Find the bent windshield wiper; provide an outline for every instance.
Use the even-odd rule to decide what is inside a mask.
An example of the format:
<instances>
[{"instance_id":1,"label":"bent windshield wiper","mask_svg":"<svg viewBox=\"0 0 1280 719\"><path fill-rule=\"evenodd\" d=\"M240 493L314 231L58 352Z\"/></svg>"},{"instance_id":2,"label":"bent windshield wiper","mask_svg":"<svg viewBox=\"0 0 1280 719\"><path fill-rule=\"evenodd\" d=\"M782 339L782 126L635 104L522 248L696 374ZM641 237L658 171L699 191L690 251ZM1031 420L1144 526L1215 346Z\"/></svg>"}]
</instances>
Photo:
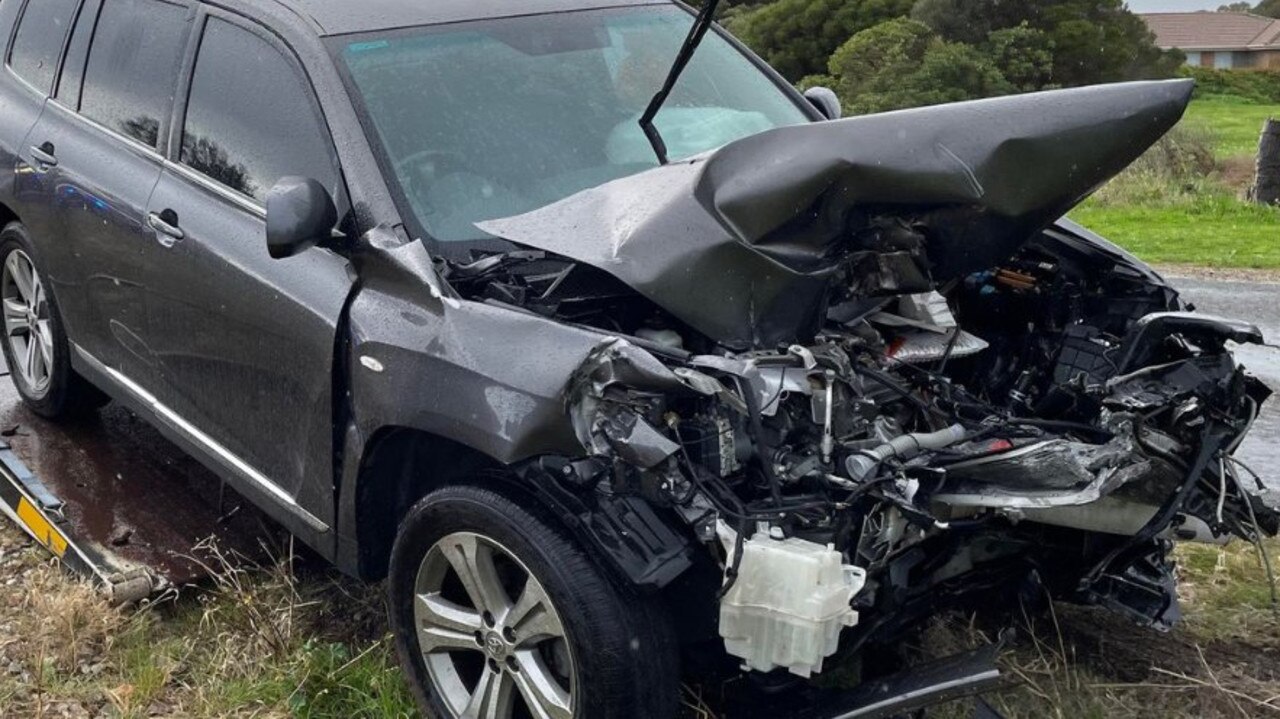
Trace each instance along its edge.
<instances>
[{"instance_id":1,"label":"bent windshield wiper","mask_svg":"<svg viewBox=\"0 0 1280 719\"><path fill-rule=\"evenodd\" d=\"M703 7L694 21L689 33L679 51L663 85L653 97L639 121L640 126L651 144L660 164L668 164L667 147L654 123L654 119L663 106L688 63L692 58L712 24L720 0L705 0Z\"/></svg>"}]
</instances>

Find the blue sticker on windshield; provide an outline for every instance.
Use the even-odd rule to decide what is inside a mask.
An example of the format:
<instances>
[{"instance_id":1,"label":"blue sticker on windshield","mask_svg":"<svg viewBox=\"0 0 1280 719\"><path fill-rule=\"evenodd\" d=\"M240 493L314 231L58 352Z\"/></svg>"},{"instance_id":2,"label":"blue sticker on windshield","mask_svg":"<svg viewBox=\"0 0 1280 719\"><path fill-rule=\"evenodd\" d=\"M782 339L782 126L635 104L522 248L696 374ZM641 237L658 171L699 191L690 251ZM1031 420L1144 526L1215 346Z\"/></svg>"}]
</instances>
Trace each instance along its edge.
<instances>
[{"instance_id":1,"label":"blue sticker on windshield","mask_svg":"<svg viewBox=\"0 0 1280 719\"><path fill-rule=\"evenodd\" d=\"M347 51L351 53L360 53L389 48L391 44L385 40L376 41L353 43L348 46Z\"/></svg>"}]
</instances>

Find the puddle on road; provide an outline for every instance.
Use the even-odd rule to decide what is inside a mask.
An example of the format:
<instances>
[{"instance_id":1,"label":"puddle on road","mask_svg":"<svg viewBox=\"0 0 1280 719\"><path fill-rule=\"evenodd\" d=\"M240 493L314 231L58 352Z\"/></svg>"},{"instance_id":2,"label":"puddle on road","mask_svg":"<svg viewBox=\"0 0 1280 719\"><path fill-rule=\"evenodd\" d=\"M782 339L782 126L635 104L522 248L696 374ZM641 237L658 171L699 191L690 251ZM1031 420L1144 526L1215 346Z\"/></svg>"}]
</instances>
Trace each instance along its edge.
<instances>
[{"instance_id":1,"label":"puddle on road","mask_svg":"<svg viewBox=\"0 0 1280 719\"><path fill-rule=\"evenodd\" d=\"M220 480L149 425L119 405L111 405L95 415L70 423L54 424L31 413L20 400L8 375L0 375L0 431L15 453L62 502L74 539L92 542L129 563L148 567L178 586L206 576L194 550L198 543L213 536L221 550L255 558L260 552L258 537L265 536L257 512L228 487L223 495Z\"/></svg>"}]
</instances>

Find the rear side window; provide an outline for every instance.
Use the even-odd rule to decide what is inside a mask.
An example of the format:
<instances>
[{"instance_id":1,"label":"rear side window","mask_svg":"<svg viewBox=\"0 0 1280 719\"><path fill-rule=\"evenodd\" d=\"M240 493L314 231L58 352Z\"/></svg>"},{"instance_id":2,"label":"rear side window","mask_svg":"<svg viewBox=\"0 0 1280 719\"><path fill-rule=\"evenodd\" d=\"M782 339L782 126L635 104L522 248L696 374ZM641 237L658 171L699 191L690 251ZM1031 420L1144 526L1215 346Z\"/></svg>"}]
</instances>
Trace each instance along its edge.
<instances>
[{"instance_id":1,"label":"rear side window","mask_svg":"<svg viewBox=\"0 0 1280 719\"><path fill-rule=\"evenodd\" d=\"M57 64L76 5L76 0L29 0L18 25L9 60L11 68L21 77L45 93L50 90L56 72Z\"/></svg>"},{"instance_id":2,"label":"rear side window","mask_svg":"<svg viewBox=\"0 0 1280 719\"><path fill-rule=\"evenodd\" d=\"M187 8L154 0L104 0L85 69L80 107L80 113L104 126L158 149L160 129L171 109L183 50L187 39Z\"/></svg>"},{"instance_id":3,"label":"rear side window","mask_svg":"<svg viewBox=\"0 0 1280 719\"><path fill-rule=\"evenodd\" d=\"M89 48L102 0L85 0L78 16L68 45L56 94L57 99L66 106L74 108L78 106L79 95Z\"/></svg>"},{"instance_id":4,"label":"rear side window","mask_svg":"<svg viewBox=\"0 0 1280 719\"><path fill-rule=\"evenodd\" d=\"M309 83L295 60L257 34L216 18L210 18L201 42L191 86L181 148L181 162L225 186L259 202L282 176L295 175L317 179L338 197L338 177L328 130L323 124Z\"/></svg>"}]
</instances>

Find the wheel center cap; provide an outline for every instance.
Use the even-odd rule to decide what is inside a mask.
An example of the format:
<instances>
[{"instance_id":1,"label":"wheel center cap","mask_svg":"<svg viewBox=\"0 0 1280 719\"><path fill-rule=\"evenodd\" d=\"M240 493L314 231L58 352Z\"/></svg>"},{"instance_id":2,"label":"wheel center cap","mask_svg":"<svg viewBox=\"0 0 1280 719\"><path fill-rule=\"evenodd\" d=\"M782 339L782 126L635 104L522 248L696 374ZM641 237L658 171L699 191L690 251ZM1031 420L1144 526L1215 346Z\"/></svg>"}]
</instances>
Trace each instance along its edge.
<instances>
[{"instance_id":1,"label":"wheel center cap","mask_svg":"<svg viewBox=\"0 0 1280 719\"><path fill-rule=\"evenodd\" d=\"M507 644L503 637L498 632L489 632L485 637L485 648L490 657L500 661L505 659L509 651Z\"/></svg>"}]
</instances>

